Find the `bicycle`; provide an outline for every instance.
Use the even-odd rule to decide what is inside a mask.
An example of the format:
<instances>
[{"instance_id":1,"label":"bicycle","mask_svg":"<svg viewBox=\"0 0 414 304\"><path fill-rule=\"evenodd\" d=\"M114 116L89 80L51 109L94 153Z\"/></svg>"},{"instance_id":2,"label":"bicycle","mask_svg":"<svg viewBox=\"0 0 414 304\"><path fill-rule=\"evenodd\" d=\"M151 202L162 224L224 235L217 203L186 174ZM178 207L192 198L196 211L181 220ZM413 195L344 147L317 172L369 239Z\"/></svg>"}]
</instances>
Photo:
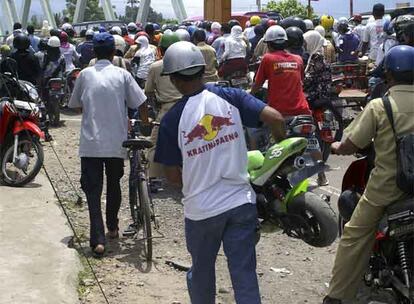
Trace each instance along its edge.
<instances>
[{"instance_id":1,"label":"bicycle","mask_svg":"<svg viewBox=\"0 0 414 304\"><path fill-rule=\"evenodd\" d=\"M155 229L157 228L157 224L155 220L154 208L150 194L150 189L149 180L147 176L147 169L149 161L146 156L145 150L150 148L154 145L151 141L144 137L139 137L139 128L137 120L131 120L131 130L129 135L129 139L123 142L123 147L128 148L128 155L130 163L129 190L129 199L131 215L133 222L127 230L122 234L128 236L138 234L142 230L142 238L139 240L144 240L144 253L147 261L152 261L152 255L153 245L152 242L152 227L151 222L154 222Z\"/></svg>"}]
</instances>

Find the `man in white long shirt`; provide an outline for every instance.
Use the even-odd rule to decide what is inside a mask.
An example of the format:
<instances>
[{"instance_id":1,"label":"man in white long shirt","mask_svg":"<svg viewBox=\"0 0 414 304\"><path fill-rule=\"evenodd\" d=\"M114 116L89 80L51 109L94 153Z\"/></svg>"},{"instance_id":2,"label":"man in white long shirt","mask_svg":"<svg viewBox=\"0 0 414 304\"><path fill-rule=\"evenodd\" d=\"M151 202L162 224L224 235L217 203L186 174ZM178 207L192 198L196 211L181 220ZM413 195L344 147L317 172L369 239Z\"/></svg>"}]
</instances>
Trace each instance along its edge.
<instances>
[{"instance_id":1,"label":"man in white long shirt","mask_svg":"<svg viewBox=\"0 0 414 304\"><path fill-rule=\"evenodd\" d=\"M123 175L123 162L126 157L126 151L122 146L123 141L127 140L128 126L127 108L136 109L147 99L129 72L111 64L115 51L115 44L113 36L105 32L94 36L94 51L97 56L98 62L92 67L88 67L81 72L77 81L68 107L81 109L83 113L81 127L79 154L81 158L81 186L86 195L89 209L90 221L90 245L96 255L102 256L105 249L105 231L101 211L101 196L103 188L103 178L104 166L107 179L106 216L106 223L109 238L118 238L118 214L121 202L121 195L120 180Z\"/></svg>"}]
</instances>

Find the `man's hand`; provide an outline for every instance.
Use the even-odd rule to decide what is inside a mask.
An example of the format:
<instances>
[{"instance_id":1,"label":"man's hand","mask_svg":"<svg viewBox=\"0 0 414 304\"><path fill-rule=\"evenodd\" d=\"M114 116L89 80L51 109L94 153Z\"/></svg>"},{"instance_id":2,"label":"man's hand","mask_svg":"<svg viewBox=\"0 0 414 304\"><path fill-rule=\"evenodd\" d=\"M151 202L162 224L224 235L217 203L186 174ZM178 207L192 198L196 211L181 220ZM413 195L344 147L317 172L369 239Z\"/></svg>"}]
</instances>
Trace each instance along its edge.
<instances>
[{"instance_id":1,"label":"man's hand","mask_svg":"<svg viewBox=\"0 0 414 304\"><path fill-rule=\"evenodd\" d=\"M346 142L335 142L331 144L331 150L333 154L342 155L351 155L355 153L360 149L355 145L347 138L345 141Z\"/></svg>"},{"instance_id":2,"label":"man's hand","mask_svg":"<svg viewBox=\"0 0 414 304\"><path fill-rule=\"evenodd\" d=\"M272 134L275 140L278 142L286 138L285 122L283 117L278 111L274 109L269 106L265 106L265 107L261 113L260 116L261 121L265 123L269 127Z\"/></svg>"}]
</instances>

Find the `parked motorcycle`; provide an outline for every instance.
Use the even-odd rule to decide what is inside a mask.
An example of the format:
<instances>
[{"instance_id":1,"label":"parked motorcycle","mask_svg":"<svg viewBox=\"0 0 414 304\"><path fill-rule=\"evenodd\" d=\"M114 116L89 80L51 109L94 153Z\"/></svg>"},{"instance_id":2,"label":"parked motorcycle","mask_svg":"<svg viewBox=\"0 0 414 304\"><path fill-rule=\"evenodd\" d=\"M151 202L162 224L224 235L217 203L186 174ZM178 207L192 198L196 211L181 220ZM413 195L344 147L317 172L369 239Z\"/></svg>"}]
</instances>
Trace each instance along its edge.
<instances>
[{"instance_id":1,"label":"parked motorcycle","mask_svg":"<svg viewBox=\"0 0 414 304\"><path fill-rule=\"evenodd\" d=\"M384 216L379 225L376 234L376 240L372 252L368 268L364 277L364 281L366 285L375 289L375 290L390 291L397 303L406 304L410 304L414 303L414 278L413 274L414 260L414 198L394 203L385 209ZM344 225L349 221L356 206L365 189L370 173L374 166L374 150L372 146L361 154L349 167L344 176L342 186L342 193L338 201L339 217L339 228L340 234L342 234Z\"/></svg>"},{"instance_id":2,"label":"parked motorcycle","mask_svg":"<svg viewBox=\"0 0 414 304\"><path fill-rule=\"evenodd\" d=\"M43 164L44 155L42 146L38 140L46 138L39 126L39 107L34 103L6 98L1 99L2 106L0 123L1 167L0 178L7 185L16 187L25 185L33 180L39 172Z\"/></svg>"},{"instance_id":3,"label":"parked motorcycle","mask_svg":"<svg viewBox=\"0 0 414 304\"><path fill-rule=\"evenodd\" d=\"M336 215L327 201L308 190L308 177L316 173L324 168L323 164L314 167L315 172L306 171L302 174L307 164L303 154L309 142L304 138L292 137L270 147L264 154L259 151L248 151L248 170L252 186L257 195L257 202L258 216L261 222L262 231L269 232L281 229L289 236L300 239L312 246L319 247L329 246L336 239L338 232L338 227ZM303 176L298 181L297 177L298 173Z\"/></svg>"}]
</instances>

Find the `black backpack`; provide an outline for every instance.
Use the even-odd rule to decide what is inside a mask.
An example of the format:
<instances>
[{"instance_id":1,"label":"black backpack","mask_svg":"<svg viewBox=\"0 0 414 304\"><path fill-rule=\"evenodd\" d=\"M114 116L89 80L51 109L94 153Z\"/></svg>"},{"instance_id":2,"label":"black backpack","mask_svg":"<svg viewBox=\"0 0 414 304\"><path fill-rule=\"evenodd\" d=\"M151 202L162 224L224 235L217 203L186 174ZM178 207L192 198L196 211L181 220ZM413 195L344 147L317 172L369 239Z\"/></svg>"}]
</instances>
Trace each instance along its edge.
<instances>
[{"instance_id":1,"label":"black backpack","mask_svg":"<svg viewBox=\"0 0 414 304\"><path fill-rule=\"evenodd\" d=\"M410 195L414 195L414 133L407 134L402 136L398 136L395 130L392 109L391 104L387 95L384 95L382 99L386 113L391 125L396 143L397 163L397 173L396 182L398 187L405 193Z\"/></svg>"}]
</instances>

